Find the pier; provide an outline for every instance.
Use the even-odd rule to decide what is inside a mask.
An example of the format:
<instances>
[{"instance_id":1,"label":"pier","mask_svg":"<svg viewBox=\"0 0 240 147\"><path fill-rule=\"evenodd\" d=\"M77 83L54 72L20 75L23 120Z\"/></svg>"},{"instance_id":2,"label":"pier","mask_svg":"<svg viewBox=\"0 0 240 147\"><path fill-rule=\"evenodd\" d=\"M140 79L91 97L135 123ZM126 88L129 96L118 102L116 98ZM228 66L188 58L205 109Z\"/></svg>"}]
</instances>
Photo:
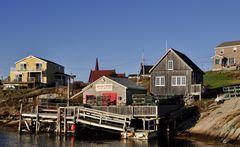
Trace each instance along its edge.
<instances>
[{"instance_id":1,"label":"pier","mask_svg":"<svg viewBox=\"0 0 240 147\"><path fill-rule=\"evenodd\" d=\"M71 133L76 133L78 127L89 127L93 128L97 130L99 129L114 132L122 136L120 138L131 139L150 139L155 137L160 134L166 134L168 129L172 134L176 127L176 123L177 119L182 117L186 110L184 109L179 109L177 105L159 106L123 106L119 107L115 106L94 106L90 107L78 106L69 106L49 107L38 105L30 112L23 112L22 106L21 104L20 110L19 133L26 132L32 133L47 132L54 132L58 135L66 134Z\"/></svg>"},{"instance_id":2,"label":"pier","mask_svg":"<svg viewBox=\"0 0 240 147\"><path fill-rule=\"evenodd\" d=\"M119 132L123 138L127 138L134 137L137 133L144 134L148 134L142 139L149 139L149 134L153 133L157 133L159 122L158 106L124 106L120 107L112 106L98 106L90 108L85 107L81 106L59 107L56 109L45 108L40 106L35 107L34 111L30 112L23 112L22 109L23 106L21 104L20 112L19 129L18 127L20 133L25 132L33 132L37 133L43 130L54 131L57 135L71 133L75 132L74 127L79 124L83 124L88 126L93 127ZM136 121L138 125L131 124Z\"/></svg>"}]
</instances>

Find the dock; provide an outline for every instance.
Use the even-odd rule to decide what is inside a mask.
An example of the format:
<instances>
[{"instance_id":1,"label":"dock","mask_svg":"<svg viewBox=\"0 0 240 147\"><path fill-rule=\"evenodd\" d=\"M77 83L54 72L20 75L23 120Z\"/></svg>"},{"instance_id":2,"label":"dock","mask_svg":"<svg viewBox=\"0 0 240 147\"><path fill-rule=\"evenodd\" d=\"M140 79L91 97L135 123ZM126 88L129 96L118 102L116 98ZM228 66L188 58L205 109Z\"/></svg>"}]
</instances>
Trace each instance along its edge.
<instances>
[{"instance_id":1,"label":"dock","mask_svg":"<svg viewBox=\"0 0 240 147\"><path fill-rule=\"evenodd\" d=\"M89 108L81 106L59 107L55 109L46 108L39 106L35 107L34 111L30 112L23 112L22 109L23 106L21 104L20 110L19 133L26 132L32 133L33 132L38 133L42 131L53 131L58 135L70 133L74 133L77 126L82 125L86 125L92 127L104 129L113 131L120 134L122 138L149 139L156 136L159 129L159 121L160 119L158 106L123 106L119 107L115 106L97 106Z\"/></svg>"}]
</instances>

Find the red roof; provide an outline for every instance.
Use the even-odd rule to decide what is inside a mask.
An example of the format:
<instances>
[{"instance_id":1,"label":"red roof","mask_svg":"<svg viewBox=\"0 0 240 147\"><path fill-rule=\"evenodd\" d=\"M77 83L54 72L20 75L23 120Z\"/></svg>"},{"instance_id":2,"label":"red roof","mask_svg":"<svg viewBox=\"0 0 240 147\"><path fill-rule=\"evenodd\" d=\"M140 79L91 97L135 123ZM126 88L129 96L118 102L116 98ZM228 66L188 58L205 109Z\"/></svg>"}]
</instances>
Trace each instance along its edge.
<instances>
[{"instance_id":1,"label":"red roof","mask_svg":"<svg viewBox=\"0 0 240 147\"><path fill-rule=\"evenodd\" d=\"M87 82L91 83L103 76L114 76L121 77L125 77L125 74L124 73L118 74L117 74L115 70L99 70L99 67L98 58L96 58L95 70L91 70L89 78L89 81Z\"/></svg>"},{"instance_id":2,"label":"red roof","mask_svg":"<svg viewBox=\"0 0 240 147\"><path fill-rule=\"evenodd\" d=\"M89 81L90 83L93 82L103 76L109 76L113 74L116 74L115 70L91 70L89 78Z\"/></svg>"}]
</instances>

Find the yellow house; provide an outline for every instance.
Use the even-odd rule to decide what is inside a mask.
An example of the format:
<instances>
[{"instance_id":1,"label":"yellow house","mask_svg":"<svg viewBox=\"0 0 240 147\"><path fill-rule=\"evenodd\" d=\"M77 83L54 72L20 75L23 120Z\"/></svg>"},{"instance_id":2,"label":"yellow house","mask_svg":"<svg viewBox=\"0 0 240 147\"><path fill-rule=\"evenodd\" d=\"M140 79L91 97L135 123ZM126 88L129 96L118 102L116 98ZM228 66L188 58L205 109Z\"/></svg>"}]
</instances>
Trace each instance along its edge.
<instances>
[{"instance_id":1,"label":"yellow house","mask_svg":"<svg viewBox=\"0 0 240 147\"><path fill-rule=\"evenodd\" d=\"M34 56L29 56L20 60L15 63L16 67L10 69L9 81L2 83L8 86L32 87L41 86L52 86L65 85L68 77L68 75L64 74L64 66L61 65L45 59Z\"/></svg>"}]
</instances>

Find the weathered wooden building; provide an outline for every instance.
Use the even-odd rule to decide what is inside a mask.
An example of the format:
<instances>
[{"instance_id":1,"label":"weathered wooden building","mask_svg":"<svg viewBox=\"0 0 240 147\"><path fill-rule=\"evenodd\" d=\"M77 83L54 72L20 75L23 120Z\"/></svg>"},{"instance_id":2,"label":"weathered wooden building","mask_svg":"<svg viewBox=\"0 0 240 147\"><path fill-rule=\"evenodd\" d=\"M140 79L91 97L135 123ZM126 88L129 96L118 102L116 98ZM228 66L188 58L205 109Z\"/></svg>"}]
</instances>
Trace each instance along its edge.
<instances>
[{"instance_id":1,"label":"weathered wooden building","mask_svg":"<svg viewBox=\"0 0 240 147\"><path fill-rule=\"evenodd\" d=\"M174 48L170 48L162 58L152 67L150 71L151 75L150 87L150 91L153 95L158 96L164 96L168 95L181 96L188 94L197 94L197 95L201 94L201 84L203 84L203 76L204 72L185 55L182 53L173 49Z\"/></svg>"},{"instance_id":2,"label":"weathered wooden building","mask_svg":"<svg viewBox=\"0 0 240 147\"><path fill-rule=\"evenodd\" d=\"M147 90L143 87L139 86L134 82L126 78L113 77L109 77L103 76L97 80L87 86L82 90L83 92L83 104L102 105L104 106L109 105L119 105L117 106L124 105L128 105L132 104L132 95L135 94L146 94Z\"/></svg>"}]
</instances>

